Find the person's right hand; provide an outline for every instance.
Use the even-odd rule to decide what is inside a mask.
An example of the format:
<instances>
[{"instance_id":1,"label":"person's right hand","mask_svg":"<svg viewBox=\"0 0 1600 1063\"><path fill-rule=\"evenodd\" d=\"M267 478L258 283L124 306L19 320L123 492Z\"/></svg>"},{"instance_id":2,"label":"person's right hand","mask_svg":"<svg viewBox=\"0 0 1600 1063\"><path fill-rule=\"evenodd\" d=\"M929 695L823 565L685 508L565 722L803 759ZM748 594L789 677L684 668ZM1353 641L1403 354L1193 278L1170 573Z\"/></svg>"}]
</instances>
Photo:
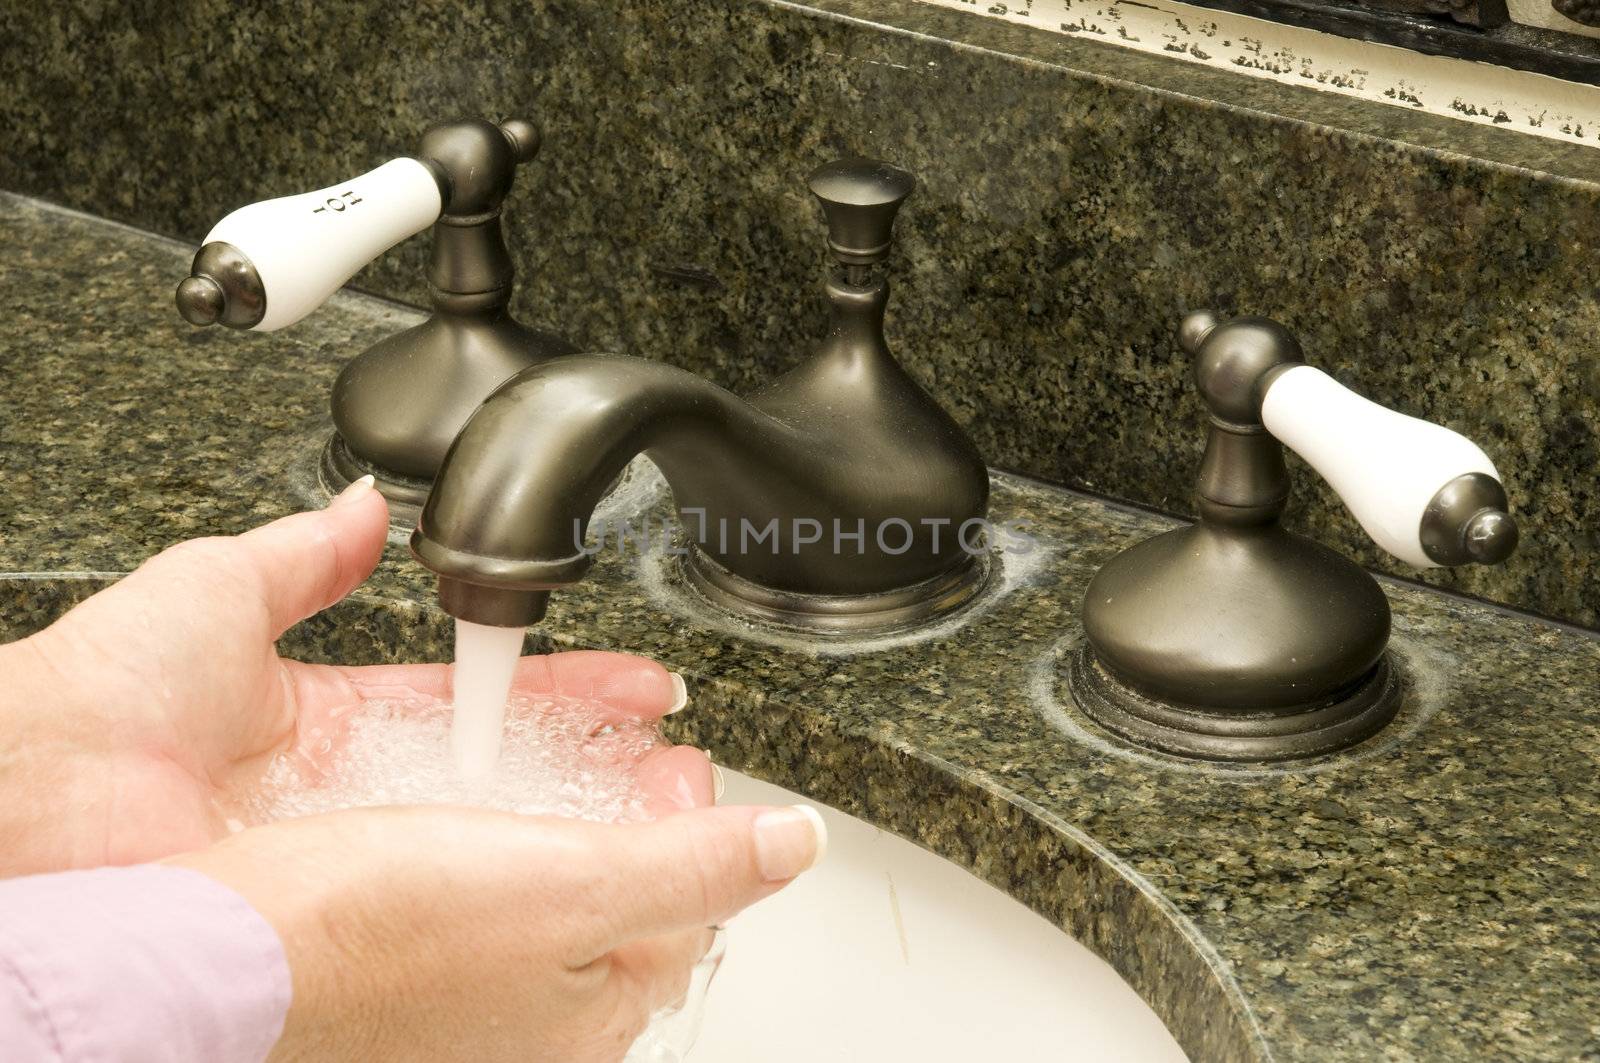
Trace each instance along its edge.
<instances>
[{"instance_id":1,"label":"person's right hand","mask_svg":"<svg viewBox=\"0 0 1600 1063\"><path fill-rule=\"evenodd\" d=\"M616 825L445 807L358 809L283 822L242 832L211 847L166 861L202 872L235 890L264 915L283 941L292 974L294 998L273 1061L347 1060L617 1063L655 1012L683 997L692 967L711 945L712 927L780 888L821 859L827 836L811 808L706 808L647 823Z\"/></svg>"}]
</instances>

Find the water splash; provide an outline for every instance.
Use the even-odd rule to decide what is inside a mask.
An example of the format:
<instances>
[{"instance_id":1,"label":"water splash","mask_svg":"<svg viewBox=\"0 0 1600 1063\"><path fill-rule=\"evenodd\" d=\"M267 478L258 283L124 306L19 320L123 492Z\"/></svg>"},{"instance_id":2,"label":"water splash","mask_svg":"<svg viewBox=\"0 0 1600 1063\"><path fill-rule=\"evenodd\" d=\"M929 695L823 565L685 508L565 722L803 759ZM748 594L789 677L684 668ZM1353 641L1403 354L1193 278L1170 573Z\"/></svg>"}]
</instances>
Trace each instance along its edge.
<instances>
[{"instance_id":1,"label":"water splash","mask_svg":"<svg viewBox=\"0 0 1600 1063\"><path fill-rule=\"evenodd\" d=\"M663 743L654 721L626 717L589 702L559 696L520 697L511 698L505 715L499 767L488 777L464 779L455 771L450 754L453 714L448 703L429 698L371 700L340 721L347 733L310 751L283 754L274 759L260 784L239 799L240 827L356 807L427 804L460 804L534 815L551 815L605 822L647 819L645 800L636 775L638 760Z\"/></svg>"}]
</instances>

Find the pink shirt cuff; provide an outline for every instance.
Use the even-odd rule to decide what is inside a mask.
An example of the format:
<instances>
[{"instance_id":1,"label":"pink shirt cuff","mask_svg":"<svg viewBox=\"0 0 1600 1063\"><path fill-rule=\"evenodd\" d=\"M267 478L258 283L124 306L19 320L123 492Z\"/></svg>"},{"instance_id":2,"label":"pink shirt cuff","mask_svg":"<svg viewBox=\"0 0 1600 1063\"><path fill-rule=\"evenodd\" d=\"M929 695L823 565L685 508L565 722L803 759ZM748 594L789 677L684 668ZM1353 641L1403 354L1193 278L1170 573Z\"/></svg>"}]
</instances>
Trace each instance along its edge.
<instances>
[{"instance_id":1,"label":"pink shirt cuff","mask_svg":"<svg viewBox=\"0 0 1600 1063\"><path fill-rule=\"evenodd\" d=\"M161 864L28 876L0 881L0 1059L44 1063L255 1063L265 1058L280 1035L291 998L290 973L281 943L270 925L236 893L196 871Z\"/></svg>"}]
</instances>

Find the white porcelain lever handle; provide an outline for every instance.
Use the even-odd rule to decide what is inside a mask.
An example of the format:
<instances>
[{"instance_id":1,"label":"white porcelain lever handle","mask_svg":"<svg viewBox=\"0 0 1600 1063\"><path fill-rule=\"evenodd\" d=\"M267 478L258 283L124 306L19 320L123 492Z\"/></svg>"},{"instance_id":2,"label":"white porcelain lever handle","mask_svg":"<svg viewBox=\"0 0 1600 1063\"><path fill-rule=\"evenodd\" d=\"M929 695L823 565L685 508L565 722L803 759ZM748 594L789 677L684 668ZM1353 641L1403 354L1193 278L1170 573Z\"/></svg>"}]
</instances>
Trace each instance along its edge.
<instances>
[{"instance_id":1,"label":"white porcelain lever handle","mask_svg":"<svg viewBox=\"0 0 1600 1063\"><path fill-rule=\"evenodd\" d=\"M431 225L443 210L443 197L433 169L414 158L397 158L357 177L321 190L249 204L227 215L207 235L190 278L179 288L178 305L185 318L197 324L223 323L268 332L294 323L313 311L366 264L393 245Z\"/></svg>"},{"instance_id":2,"label":"white porcelain lever handle","mask_svg":"<svg viewBox=\"0 0 1600 1063\"><path fill-rule=\"evenodd\" d=\"M1494 481L1491 490L1498 490L1499 475L1490 459L1476 444L1448 428L1392 411L1345 388L1322 371L1304 364L1287 367L1272 378L1262 399L1261 419L1272 435L1300 455L1328 481L1375 543L1405 562L1422 568L1461 562L1435 559L1425 546L1425 519L1432 505L1437 511L1442 490L1458 479L1476 474ZM1515 544L1515 526L1503 512L1487 508L1467 514L1456 534L1464 539L1462 560L1501 560ZM1449 555L1435 546L1436 556Z\"/></svg>"}]
</instances>

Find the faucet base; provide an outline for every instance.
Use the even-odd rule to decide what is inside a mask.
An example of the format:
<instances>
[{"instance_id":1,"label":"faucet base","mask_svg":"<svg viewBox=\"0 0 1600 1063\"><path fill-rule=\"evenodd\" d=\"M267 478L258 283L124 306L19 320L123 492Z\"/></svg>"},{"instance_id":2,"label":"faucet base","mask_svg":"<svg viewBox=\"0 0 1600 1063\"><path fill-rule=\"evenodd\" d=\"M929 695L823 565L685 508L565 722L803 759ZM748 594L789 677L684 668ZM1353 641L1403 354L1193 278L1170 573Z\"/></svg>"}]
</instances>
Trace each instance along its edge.
<instances>
[{"instance_id":1,"label":"faucet base","mask_svg":"<svg viewBox=\"0 0 1600 1063\"><path fill-rule=\"evenodd\" d=\"M1228 710L1162 701L1135 690L1108 672L1086 644L1074 653L1067 663L1067 684L1076 704L1092 719L1133 744L1181 757L1212 761L1262 763L1301 759L1335 753L1377 733L1393 718L1399 706L1403 683L1386 655L1353 686L1329 698L1299 706L1272 709Z\"/></svg>"},{"instance_id":2,"label":"faucet base","mask_svg":"<svg viewBox=\"0 0 1600 1063\"><path fill-rule=\"evenodd\" d=\"M318 472L321 485L335 496L352 482L366 475L373 475L376 487L388 501L390 525L398 529L408 530L415 525L422 506L432 487L431 481L414 478L382 468L357 457L351 452L341 436L336 431L323 449Z\"/></svg>"},{"instance_id":3,"label":"faucet base","mask_svg":"<svg viewBox=\"0 0 1600 1063\"><path fill-rule=\"evenodd\" d=\"M883 592L858 595L821 595L784 591L758 584L735 574L692 546L681 567L687 583L712 605L743 618L804 632L855 635L879 634L913 627L951 613L972 601L985 584L989 567L977 558L966 556L944 573L916 584Z\"/></svg>"}]
</instances>

